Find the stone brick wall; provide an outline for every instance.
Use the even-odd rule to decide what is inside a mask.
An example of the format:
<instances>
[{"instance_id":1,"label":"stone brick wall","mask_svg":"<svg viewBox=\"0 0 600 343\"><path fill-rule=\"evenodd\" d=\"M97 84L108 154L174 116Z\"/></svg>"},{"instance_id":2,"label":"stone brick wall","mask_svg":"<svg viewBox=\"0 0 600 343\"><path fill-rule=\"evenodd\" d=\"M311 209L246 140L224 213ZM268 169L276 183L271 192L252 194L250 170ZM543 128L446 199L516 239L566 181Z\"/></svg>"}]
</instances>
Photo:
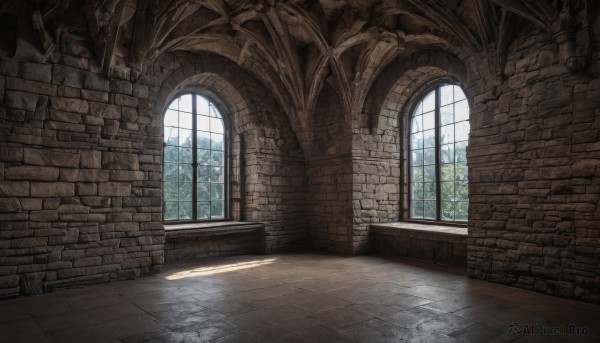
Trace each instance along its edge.
<instances>
[{"instance_id":1,"label":"stone brick wall","mask_svg":"<svg viewBox=\"0 0 600 343\"><path fill-rule=\"evenodd\" d=\"M482 116L472 128L469 156L470 189L469 252L469 275L475 277L550 294L596 302L600 301L600 162L600 77L600 57L597 50L584 74L573 74L558 60L558 49L547 34L531 29L510 46L505 73L507 77L494 98L476 101L484 110Z\"/></svg>"},{"instance_id":2,"label":"stone brick wall","mask_svg":"<svg viewBox=\"0 0 600 343\"><path fill-rule=\"evenodd\" d=\"M57 59L58 63L32 63L3 57L0 62L0 222L0 295L33 294L56 287L134 277L159 271L164 261L164 236L161 199L162 111L160 91L171 87L168 93L176 92L181 83L170 84L180 69L163 67L153 75L140 78L133 82L128 70L114 69L110 78L105 78L88 54L75 55L64 52ZM241 99L226 98L233 90L210 84L211 78L191 80L197 83L204 81L209 89L235 105L233 129L236 144L232 144L232 194L239 219L266 222L266 252L274 252L301 246L307 241L303 216L304 202L304 162L290 125L265 90L249 77L230 69L229 79L238 81L228 86L243 89ZM209 57L203 70L224 71L223 60ZM184 72L182 82L189 79Z\"/></svg>"},{"instance_id":3,"label":"stone brick wall","mask_svg":"<svg viewBox=\"0 0 600 343\"><path fill-rule=\"evenodd\" d=\"M319 100L311 127L312 131L310 149L308 153L306 171L308 188L306 197L308 221L312 246L318 249L333 251L340 253L352 253L352 210L351 206L352 186L351 134L349 124L341 111L340 100L334 90L329 87L324 87Z\"/></svg>"},{"instance_id":4,"label":"stone brick wall","mask_svg":"<svg viewBox=\"0 0 600 343\"><path fill-rule=\"evenodd\" d=\"M161 131L148 112L143 111L143 103L148 101L148 86L143 79L131 83L128 76L115 74L110 80L100 75L98 66L83 56L61 54L56 64L23 62L3 57L0 62L0 119L0 295L35 294L52 287L133 277L158 271L163 263L164 234L161 223L160 173Z\"/></svg>"}]
</instances>

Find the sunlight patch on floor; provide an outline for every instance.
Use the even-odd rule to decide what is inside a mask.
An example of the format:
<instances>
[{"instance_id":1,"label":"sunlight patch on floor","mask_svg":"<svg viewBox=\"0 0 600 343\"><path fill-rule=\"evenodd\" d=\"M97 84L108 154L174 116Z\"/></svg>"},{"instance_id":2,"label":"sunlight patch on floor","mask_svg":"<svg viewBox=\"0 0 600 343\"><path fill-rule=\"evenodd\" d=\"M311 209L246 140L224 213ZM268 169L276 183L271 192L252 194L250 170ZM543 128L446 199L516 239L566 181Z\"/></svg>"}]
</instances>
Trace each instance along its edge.
<instances>
[{"instance_id":1,"label":"sunlight patch on floor","mask_svg":"<svg viewBox=\"0 0 600 343\"><path fill-rule=\"evenodd\" d=\"M175 280L192 277L211 275L242 270L266 265L271 264L277 260L277 258L270 258L272 259L267 259L234 263L230 264L213 266L207 267L201 267L175 272L165 277L168 280Z\"/></svg>"}]
</instances>

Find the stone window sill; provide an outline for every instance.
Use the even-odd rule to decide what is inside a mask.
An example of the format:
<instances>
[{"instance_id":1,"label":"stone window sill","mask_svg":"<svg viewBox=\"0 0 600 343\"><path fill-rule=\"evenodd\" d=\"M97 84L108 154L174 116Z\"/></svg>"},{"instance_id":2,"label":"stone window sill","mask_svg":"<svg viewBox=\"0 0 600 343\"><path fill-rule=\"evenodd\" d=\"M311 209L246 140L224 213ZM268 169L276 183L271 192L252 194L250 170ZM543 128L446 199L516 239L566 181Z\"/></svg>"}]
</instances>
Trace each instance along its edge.
<instances>
[{"instance_id":1,"label":"stone window sill","mask_svg":"<svg viewBox=\"0 0 600 343\"><path fill-rule=\"evenodd\" d=\"M466 242L468 237L468 229L465 227L460 227L431 224L426 224L403 222L392 222L394 223L372 224L371 227L372 231L377 234L409 237L414 238L448 242Z\"/></svg>"},{"instance_id":2,"label":"stone window sill","mask_svg":"<svg viewBox=\"0 0 600 343\"><path fill-rule=\"evenodd\" d=\"M165 224L164 226L167 239L168 238L180 238L203 237L212 237L245 233L264 233L264 223L225 221L222 222L187 223L185 224Z\"/></svg>"}]
</instances>

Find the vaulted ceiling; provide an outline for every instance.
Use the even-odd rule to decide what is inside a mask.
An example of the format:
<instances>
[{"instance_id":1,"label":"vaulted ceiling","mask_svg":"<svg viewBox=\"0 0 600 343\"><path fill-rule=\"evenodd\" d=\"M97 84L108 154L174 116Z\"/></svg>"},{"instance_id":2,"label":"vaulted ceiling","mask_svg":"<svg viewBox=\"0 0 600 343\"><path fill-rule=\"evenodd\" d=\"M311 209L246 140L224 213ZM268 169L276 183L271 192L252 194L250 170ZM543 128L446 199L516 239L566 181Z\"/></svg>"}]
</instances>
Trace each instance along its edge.
<instances>
[{"instance_id":1,"label":"vaulted ceiling","mask_svg":"<svg viewBox=\"0 0 600 343\"><path fill-rule=\"evenodd\" d=\"M214 53L225 57L247 69L266 84L279 85L273 92L281 103L291 103L295 110L290 114L298 125L307 126L306 117L315 107L319 93L325 82L331 83L338 92L347 113L360 111L360 105L374 81L389 63L423 49L442 49L465 59L476 57L494 70L491 74L501 79L507 51L519 25L530 24L546 32L559 44L562 57L573 71L581 70L590 49L599 5L590 0L405 0L289 0L285 1L267 0L75 0L27 1L13 0L0 4L0 26L6 30L0 36L0 53L34 59L51 59L56 47L75 53L84 51L77 44L93 46L93 57L105 74L110 75L112 68L129 68L133 77L151 72L156 60L165 54L177 51Z\"/></svg>"}]
</instances>

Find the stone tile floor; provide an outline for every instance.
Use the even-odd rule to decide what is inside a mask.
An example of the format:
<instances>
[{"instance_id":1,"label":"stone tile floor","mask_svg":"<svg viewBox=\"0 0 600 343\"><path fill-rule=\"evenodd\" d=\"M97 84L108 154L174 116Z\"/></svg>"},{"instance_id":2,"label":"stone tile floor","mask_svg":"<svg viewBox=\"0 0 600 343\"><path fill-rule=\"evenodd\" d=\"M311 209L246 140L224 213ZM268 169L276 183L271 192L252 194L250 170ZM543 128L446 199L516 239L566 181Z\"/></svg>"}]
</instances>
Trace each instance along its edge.
<instances>
[{"instance_id":1,"label":"stone tile floor","mask_svg":"<svg viewBox=\"0 0 600 343\"><path fill-rule=\"evenodd\" d=\"M59 291L42 295L0 301L0 342L305 342L537 342L600 342L600 306L556 298L467 278L463 270L408 260L399 260L378 256L349 257L314 253L285 254L232 257L214 261L167 265L163 274L134 280L109 283ZM525 335L522 331L530 328L570 330L571 325L587 330L587 335ZM522 332L512 336L509 327L520 324Z\"/></svg>"}]
</instances>

